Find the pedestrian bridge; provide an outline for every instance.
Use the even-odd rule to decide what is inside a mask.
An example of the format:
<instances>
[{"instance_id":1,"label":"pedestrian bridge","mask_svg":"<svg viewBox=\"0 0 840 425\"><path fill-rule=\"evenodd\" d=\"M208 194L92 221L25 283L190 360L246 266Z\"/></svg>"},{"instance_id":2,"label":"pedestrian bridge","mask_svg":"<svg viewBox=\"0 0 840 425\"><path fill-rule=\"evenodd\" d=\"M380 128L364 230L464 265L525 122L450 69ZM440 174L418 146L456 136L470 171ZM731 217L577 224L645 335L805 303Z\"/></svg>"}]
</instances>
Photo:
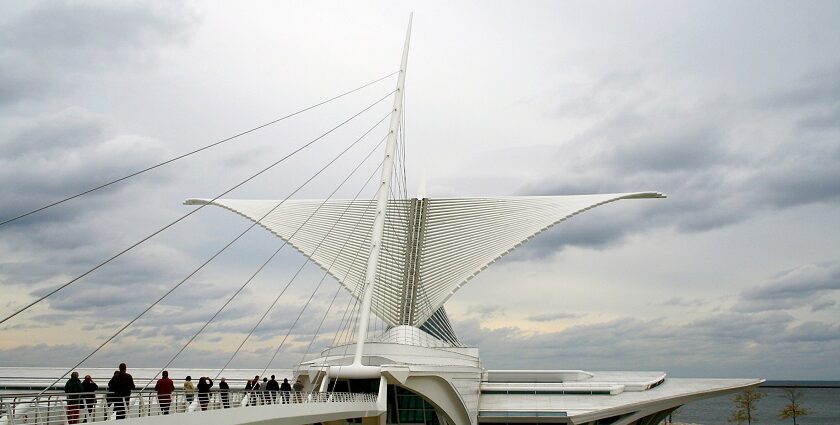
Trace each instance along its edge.
<instances>
[{"instance_id":1,"label":"pedestrian bridge","mask_svg":"<svg viewBox=\"0 0 840 425\"><path fill-rule=\"evenodd\" d=\"M235 390L211 392L206 404L206 410L202 410L197 393L190 402L183 391L175 392L168 415L164 415L156 393L152 391L139 391L126 398L125 424L164 425L177 423L189 415L189 420L198 420L205 424L302 424L356 418L376 417L386 412L386 384L381 383L379 393L301 392L283 393L279 392ZM103 392L73 394L81 397L77 405L64 392L26 393L0 394L0 425L55 425L97 422L117 419L116 403ZM90 396L90 405L83 400Z\"/></svg>"}]
</instances>

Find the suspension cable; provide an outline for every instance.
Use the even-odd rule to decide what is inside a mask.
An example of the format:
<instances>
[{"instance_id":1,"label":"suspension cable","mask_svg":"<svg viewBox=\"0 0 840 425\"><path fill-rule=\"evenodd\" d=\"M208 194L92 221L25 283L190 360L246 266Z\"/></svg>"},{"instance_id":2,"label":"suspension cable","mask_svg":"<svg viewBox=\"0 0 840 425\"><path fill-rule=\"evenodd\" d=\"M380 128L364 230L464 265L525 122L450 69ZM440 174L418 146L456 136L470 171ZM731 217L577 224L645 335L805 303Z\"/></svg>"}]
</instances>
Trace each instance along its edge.
<instances>
[{"instance_id":1,"label":"suspension cable","mask_svg":"<svg viewBox=\"0 0 840 425\"><path fill-rule=\"evenodd\" d=\"M305 266L310 261L308 257L292 277L268 308L242 341L223 367L219 371L215 377L218 378L240 351L243 346L250 338L259 326L268 315L285 292L301 272ZM382 165L380 161L380 165L374 171L365 183L365 187ZM368 154L368 158L385 139L384 136L383 138L370 154ZM307 218L307 219L298 229L298 230L310 220L314 214L314 213ZM322 240L315 249L316 251L323 241L323 238ZM327 199L320 205L322 206L326 203Z\"/></svg>"},{"instance_id":2,"label":"suspension cable","mask_svg":"<svg viewBox=\"0 0 840 425\"><path fill-rule=\"evenodd\" d=\"M346 356L349 348L349 344L355 331L355 327L360 315L356 314L360 306L360 297L364 290L366 283L363 279L358 281L355 287L351 292L351 296L346 307L341 320L334 336L332 346L338 345L342 339L346 336L342 358ZM332 391L327 386L327 392L334 392L337 381L333 385ZM338 368L339 374L342 366L343 365L339 364ZM359 296L353 295L358 292ZM345 321L345 316L347 320Z\"/></svg>"},{"instance_id":3,"label":"suspension cable","mask_svg":"<svg viewBox=\"0 0 840 425\"><path fill-rule=\"evenodd\" d=\"M367 211L370 207L370 202L365 207L362 213L356 221L350 234L344 242L336 255L330 263L330 265L324 272L315 290L310 297L309 301L312 301L312 298L321 286L324 282L335 264L341 254L347 246L347 244L356 232L362 219ZM304 358L309 354L309 350L317 337L319 332L321 331L321 327L326 319L329 312L332 308L332 306L338 296L338 291L342 290L340 284L337 290L331 301L327 311L321 319L321 321L318 325L318 329L316 329L315 333L307 348L305 353L303 354ZM277 351L273 352L275 357L280 350L280 349L286 341L289 336L289 334L309 304L309 302L307 302L301 311L294 323L289 328L289 333L286 333L286 336L277 348ZM353 259L348 270L345 274L345 279L350 272L350 271L356 263L356 259L357 259L359 255L359 251L357 250L355 255L353 255ZM350 205L348 205L337 219L335 224L333 224L333 229L335 227L344 215L350 208ZM362 188L356 195L353 199L354 202L356 200L373 177L373 174L371 176ZM266 371L270 367L272 362L275 360L273 356L266 367ZM332 227L327 235L332 232ZM262 373L265 374L265 369ZM379 169L377 167L377 172ZM303 360L301 358L301 363ZM326 239L326 236L323 238Z\"/></svg>"},{"instance_id":4,"label":"suspension cable","mask_svg":"<svg viewBox=\"0 0 840 425\"><path fill-rule=\"evenodd\" d=\"M157 377L160 373L170 366L173 361L201 334L229 304L267 265L288 243L308 222L320 209L355 173L370 157L381 144L384 140L384 137L359 163L350 173L326 199L319 206L295 231L279 248L272 253L269 257L246 281L212 316L181 348L151 379L143 388L145 390ZM382 123L392 113L389 113L357 139L354 145ZM364 185L367 185L373 175L372 173ZM374 173L379 169L377 168Z\"/></svg>"},{"instance_id":5,"label":"suspension cable","mask_svg":"<svg viewBox=\"0 0 840 425\"><path fill-rule=\"evenodd\" d=\"M383 77L333 97L279 118L244 131L216 142L175 157L125 176L86 190L74 195L70 196L0 222L0 226L14 221L65 202L104 188L176 161L189 156L219 145L242 136L256 131L284 120L348 95L392 76L401 71L396 71Z\"/></svg>"},{"instance_id":6,"label":"suspension cable","mask_svg":"<svg viewBox=\"0 0 840 425\"><path fill-rule=\"evenodd\" d=\"M42 394L62 379L69 373L95 354L101 349L149 311L184 283L247 233L252 229L287 200L299 191L336 161L354 146L360 139L352 144L340 153L281 201L261 217L249 226L221 249L214 254L188 275L164 294L137 316L126 324L94 350L49 386L44 389L40 394Z\"/></svg>"},{"instance_id":7,"label":"suspension cable","mask_svg":"<svg viewBox=\"0 0 840 425\"><path fill-rule=\"evenodd\" d=\"M302 308L293 322L290 326L281 342L277 347L271 358L262 372L261 376L265 374L268 369L275 359L277 355L285 343L294 328L298 322L316 294L322 285L325 279L321 279L317 286L315 288L307 301Z\"/></svg>"},{"instance_id":8,"label":"suspension cable","mask_svg":"<svg viewBox=\"0 0 840 425\"><path fill-rule=\"evenodd\" d=\"M353 306L349 319L352 319L352 323L348 320L346 329L348 337L344 346L342 358L346 358L349 350L350 344L355 334L356 327L361 314L361 303L359 299L357 299ZM332 385L332 389L330 391L329 386L327 392L334 393L337 385L338 379L336 378ZM338 364L338 374L340 375L343 364Z\"/></svg>"},{"instance_id":9,"label":"suspension cable","mask_svg":"<svg viewBox=\"0 0 840 425\"><path fill-rule=\"evenodd\" d=\"M298 364L300 364L304 362L312 347L315 341L319 335L323 325L331 310L342 288L343 287L339 284L329 304L316 329L311 340L308 345Z\"/></svg>"},{"instance_id":10,"label":"suspension cable","mask_svg":"<svg viewBox=\"0 0 840 425\"><path fill-rule=\"evenodd\" d=\"M371 203L367 203L359 218L356 222L349 236L343 243L338 252L325 272L321 279L323 281L329 273L341 254L343 253L346 246L357 230L362 218L365 214L371 205ZM341 289L341 284L339 284L335 294L332 299L313 336L301 360L301 364L308 354L324 323ZM355 253L344 277L345 280L355 265L361 250L355 250ZM355 201L361 193L361 189L352 200ZM342 317L342 323L344 318Z\"/></svg>"},{"instance_id":11,"label":"suspension cable","mask_svg":"<svg viewBox=\"0 0 840 425\"><path fill-rule=\"evenodd\" d=\"M292 330L300 319L317 292L325 280L327 274L325 273L312 293L304 306L293 323L290 326L285 336L282 341L278 346L262 373L263 376L274 360L282 347L285 343ZM340 216L335 221L329 230L321 239L313 251L313 255L329 237L349 209L352 204L348 204ZM380 165L368 179L354 198L354 201L369 183L381 166L381 162ZM308 257L307 259L298 271L298 273L312 260ZM380 143L384 142L387 137L387 134ZM362 219L361 215L356 224ZM373 150L368 156L373 153Z\"/></svg>"},{"instance_id":12,"label":"suspension cable","mask_svg":"<svg viewBox=\"0 0 840 425\"><path fill-rule=\"evenodd\" d=\"M205 204L201 205L161 228L138 241L78 276L44 295L8 316L0 320L1 324L12 318L86 276L160 233L171 227L205 207L225 195L229 193L260 175L313 144L360 115L390 96L396 91L392 91L381 98L361 111L355 114L341 123L290 153L218 195Z\"/></svg>"},{"instance_id":13,"label":"suspension cable","mask_svg":"<svg viewBox=\"0 0 840 425\"><path fill-rule=\"evenodd\" d=\"M354 302L354 300L358 303L358 297L354 293L358 290L361 285L357 282L356 286L350 291L351 297L348 301L338 327L334 336L331 346L335 346L339 344L340 338L339 330L343 335L343 331L345 324L345 319L349 322L350 319L347 315L351 308L350 304ZM349 275L350 271L349 270L345 277Z\"/></svg>"}]
</instances>

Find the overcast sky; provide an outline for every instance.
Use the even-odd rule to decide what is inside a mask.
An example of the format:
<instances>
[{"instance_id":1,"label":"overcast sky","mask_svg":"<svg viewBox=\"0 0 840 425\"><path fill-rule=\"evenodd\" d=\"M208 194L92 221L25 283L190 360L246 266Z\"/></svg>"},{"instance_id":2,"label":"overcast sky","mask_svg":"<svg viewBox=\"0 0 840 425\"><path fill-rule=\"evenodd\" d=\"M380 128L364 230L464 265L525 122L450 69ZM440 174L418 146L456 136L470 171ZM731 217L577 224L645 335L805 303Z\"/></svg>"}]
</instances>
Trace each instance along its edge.
<instances>
[{"instance_id":1,"label":"overcast sky","mask_svg":"<svg viewBox=\"0 0 840 425\"><path fill-rule=\"evenodd\" d=\"M584 213L542 234L471 281L446 304L457 333L467 344L479 346L486 367L610 370L663 370L674 376L840 379L840 3L835 1L677 2L317 2L49 2L0 3L0 221L271 120L397 71L409 12L415 12L406 89L406 174L409 195L425 181L427 196L556 195L652 190L667 193L668 199L621 201ZM345 98L112 187L0 227L0 315L5 316L187 212L184 198L215 196L393 91L393 76ZM249 225L241 216L208 207L0 327L0 366L73 365ZM267 232L255 228L85 364L105 367L124 360L139 367L165 363L281 243ZM286 248L176 361L175 366L220 367L305 259ZM282 199L384 115L390 108L388 99L303 152L227 196L233 198ZM233 365L262 368L280 343L323 274L307 265ZM292 331L272 368L287 368L300 361L334 294L339 293L314 348L331 342L350 297L327 278ZM325 198L385 133L382 126L297 194L297 198ZM370 159L335 196L352 198L376 168L379 159Z\"/></svg>"}]
</instances>

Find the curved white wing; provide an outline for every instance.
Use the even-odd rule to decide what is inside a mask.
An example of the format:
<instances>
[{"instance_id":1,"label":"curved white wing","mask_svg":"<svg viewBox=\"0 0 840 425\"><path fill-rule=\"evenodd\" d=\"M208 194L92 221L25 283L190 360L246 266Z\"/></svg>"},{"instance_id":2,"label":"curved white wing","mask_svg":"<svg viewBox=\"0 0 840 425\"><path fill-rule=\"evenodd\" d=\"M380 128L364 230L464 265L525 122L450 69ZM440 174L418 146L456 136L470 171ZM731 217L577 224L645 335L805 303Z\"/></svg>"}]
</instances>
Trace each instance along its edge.
<instances>
[{"instance_id":1,"label":"curved white wing","mask_svg":"<svg viewBox=\"0 0 840 425\"><path fill-rule=\"evenodd\" d=\"M419 257L419 281L411 307L414 311L412 325L420 326L462 286L481 271L529 239L571 216L600 205L623 199L660 198L665 196L655 191L629 193L593 195L428 199ZM361 295L366 263L370 252L370 237L375 208L372 200L291 200L287 201L218 199L212 203L238 213L256 222L286 241L327 271L357 297ZM413 200L390 200L388 208L385 231L372 307L373 313L393 325L400 324L400 309L406 305L403 301L410 210ZM206 204L208 200L190 199L184 203L191 205Z\"/></svg>"}]
</instances>

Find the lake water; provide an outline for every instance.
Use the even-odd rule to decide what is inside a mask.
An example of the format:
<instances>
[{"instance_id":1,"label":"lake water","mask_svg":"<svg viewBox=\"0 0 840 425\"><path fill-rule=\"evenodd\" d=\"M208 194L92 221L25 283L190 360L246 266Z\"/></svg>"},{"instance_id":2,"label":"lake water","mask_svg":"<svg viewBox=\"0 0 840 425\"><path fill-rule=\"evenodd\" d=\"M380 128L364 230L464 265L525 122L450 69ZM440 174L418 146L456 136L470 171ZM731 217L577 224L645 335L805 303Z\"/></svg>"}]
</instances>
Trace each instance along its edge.
<instances>
[{"instance_id":1,"label":"lake water","mask_svg":"<svg viewBox=\"0 0 840 425\"><path fill-rule=\"evenodd\" d=\"M840 425L840 388L799 388L803 395L802 405L810 410L811 414L797 419L797 425ZM728 420L734 409L733 394L694 402L686 405L679 409L673 417L674 422L708 425L732 425ZM757 420L752 423L765 425L792 424L792 419L782 420L777 418L777 413L787 404L787 400L783 397L783 388L763 388L759 389L767 395L758 402ZM808 385L808 382L800 381L785 382L785 385ZM835 387L840 387L840 382L820 382L820 386L831 385ZM767 382L774 385L779 382Z\"/></svg>"}]
</instances>

